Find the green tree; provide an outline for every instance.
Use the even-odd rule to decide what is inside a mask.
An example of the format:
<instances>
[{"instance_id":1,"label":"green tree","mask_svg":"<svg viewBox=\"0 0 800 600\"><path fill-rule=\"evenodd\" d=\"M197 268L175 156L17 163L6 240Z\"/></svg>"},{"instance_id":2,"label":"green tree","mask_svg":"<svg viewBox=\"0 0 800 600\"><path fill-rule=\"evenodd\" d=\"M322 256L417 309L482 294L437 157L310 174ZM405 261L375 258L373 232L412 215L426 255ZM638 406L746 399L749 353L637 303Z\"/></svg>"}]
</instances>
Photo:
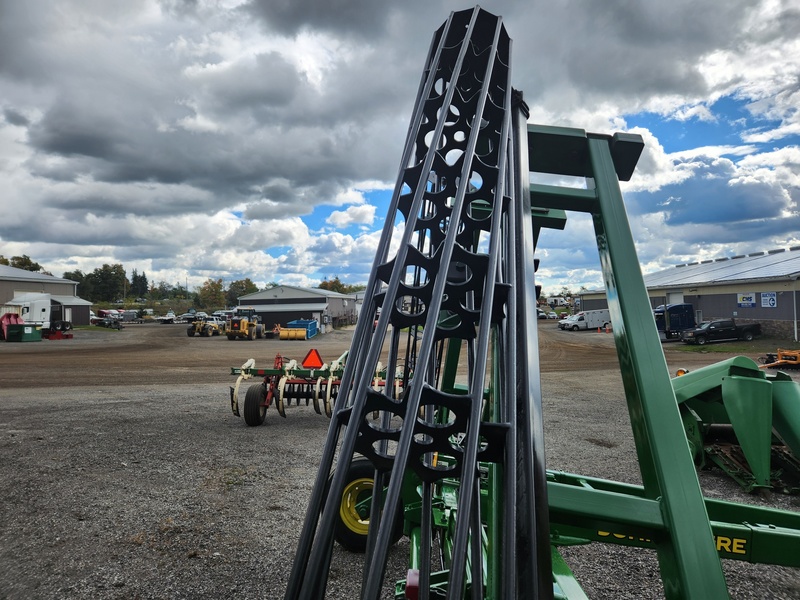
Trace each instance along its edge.
<instances>
[{"instance_id":1,"label":"green tree","mask_svg":"<svg viewBox=\"0 0 800 600\"><path fill-rule=\"evenodd\" d=\"M7 260L4 256L0 255L0 264L29 271L51 275L51 273L45 271L39 263L33 261L28 255L14 256Z\"/></svg>"},{"instance_id":2,"label":"green tree","mask_svg":"<svg viewBox=\"0 0 800 600\"><path fill-rule=\"evenodd\" d=\"M248 278L247 279L232 281L229 285L227 290L225 293L226 306L234 306L238 304L238 299L239 297L259 291L258 287Z\"/></svg>"},{"instance_id":3,"label":"green tree","mask_svg":"<svg viewBox=\"0 0 800 600\"><path fill-rule=\"evenodd\" d=\"M145 273L138 274L136 269L133 269L131 277L130 293L129 295L137 298L141 298L147 296L149 289L148 281Z\"/></svg>"},{"instance_id":4,"label":"green tree","mask_svg":"<svg viewBox=\"0 0 800 600\"><path fill-rule=\"evenodd\" d=\"M117 263L112 265L104 264L101 268L97 268L85 278L89 281L91 288L91 295L89 299L95 302L101 301L112 302L124 297L124 293L129 286L124 268L121 264Z\"/></svg>"},{"instance_id":5,"label":"green tree","mask_svg":"<svg viewBox=\"0 0 800 600\"><path fill-rule=\"evenodd\" d=\"M170 284L164 281L160 281L157 285L154 285L151 289L151 293L154 297L158 299L163 300L173 297L173 293L174 287Z\"/></svg>"},{"instance_id":6,"label":"green tree","mask_svg":"<svg viewBox=\"0 0 800 600\"><path fill-rule=\"evenodd\" d=\"M337 276L332 279L326 279L319 284L318 288L344 294L352 294L358 291L361 291L367 287L363 285L352 285L341 282L338 276Z\"/></svg>"},{"instance_id":7,"label":"green tree","mask_svg":"<svg viewBox=\"0 0 800 600\"><path fill-rule=\"evenodd\" d=\"M222 279L215 279L209 278L201 286L197 293L197 298L199 307L204 308L220 308L225 306L226 297L223 289L224 284Z\"/></svg>"},{"instance_id":8,"label":"green tree","mask_svg":"<svg viewBox=\"0 0 800 600\"><path fill-rule=\"evenodd\" d=\"M78 282L78 295L86 299L93 299L92 284L87 274L85 274L80 270L72 271L66 272L61 276L66 279Z\"/></svg>"}]
</instances>

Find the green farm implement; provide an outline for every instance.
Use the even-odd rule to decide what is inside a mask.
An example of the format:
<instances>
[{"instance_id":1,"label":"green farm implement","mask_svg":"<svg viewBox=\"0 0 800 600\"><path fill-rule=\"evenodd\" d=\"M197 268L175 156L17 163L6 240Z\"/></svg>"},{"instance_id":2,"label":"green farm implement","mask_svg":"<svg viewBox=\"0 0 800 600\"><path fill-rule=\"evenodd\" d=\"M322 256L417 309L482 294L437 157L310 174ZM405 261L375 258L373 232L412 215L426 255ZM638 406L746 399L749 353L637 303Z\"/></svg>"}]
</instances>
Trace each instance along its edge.
<instances>
[{"instance_id":1,"label":"green farm implement","mask_svg":"<svg viewBox=\"0 0 800 600\"><path fill-rule=\"evenodd\" d=\"M527 105L511 84L511 41L500 18L477 8L455 13L435 32L423 73L393 195L346 364L337 379L331 420L286 591L286 600L325 598L335 557L334 542L365 551L359 598L426 599L587 598L560 551L563 546L596 542L655 549L666 598L720 599L730 597L720 558L800 567L800 514L703 498L684 429L683 404L705 423L691 394L675 397L693 381L670 380L618 182L630 180L644 146L640 135L589 133L583 130L529 125ZM547 470L545 465L534 254L541 228L563 229L567 211L591 214L642 482L637 486ZM401 533L409 537L405 570L387 575L390 550ZM389 348L386 372L394 374L396 385L374 386L384 348ZM276 393L266 382L257 397ZM732 421L734 402L724 405ZM531 182L531 173L546 175Z\"/></svg>"},{"instance_id":2,"label":"green farm implement","mask_svg":"<svg viewBox=\"0 0 800 600\"><path fill-rule=\"evenodd\" d=\"M672 382L691 453L697 466L704 467L710 462L720 467L748 491L761 490L773 490L791 493L800 493L800 386L783 372L766 375L752 359L740 356L675 377Z\"/></svg>"}]
</instances>

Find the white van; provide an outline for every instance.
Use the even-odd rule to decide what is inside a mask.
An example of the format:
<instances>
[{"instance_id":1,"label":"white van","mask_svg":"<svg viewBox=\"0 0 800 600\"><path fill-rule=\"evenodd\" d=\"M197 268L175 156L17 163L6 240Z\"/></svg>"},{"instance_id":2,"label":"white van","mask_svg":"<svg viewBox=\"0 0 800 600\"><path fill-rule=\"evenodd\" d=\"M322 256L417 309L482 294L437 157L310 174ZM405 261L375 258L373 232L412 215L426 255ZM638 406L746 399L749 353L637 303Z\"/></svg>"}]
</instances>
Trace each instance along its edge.
<instances>
[{"instance_id":1,"label":"white van","mask_svg":"<svg viewBox=\"0 0 800 600\"><path fill-rule=\"evenodd\" d=\"M604 329L610 325L610 317L608 309L598 309L596 310L582 311L563 320L559 321L559 328L566 330L576 331L582 329L595 329L599 328Z\"/></svg>"}]
</instances>

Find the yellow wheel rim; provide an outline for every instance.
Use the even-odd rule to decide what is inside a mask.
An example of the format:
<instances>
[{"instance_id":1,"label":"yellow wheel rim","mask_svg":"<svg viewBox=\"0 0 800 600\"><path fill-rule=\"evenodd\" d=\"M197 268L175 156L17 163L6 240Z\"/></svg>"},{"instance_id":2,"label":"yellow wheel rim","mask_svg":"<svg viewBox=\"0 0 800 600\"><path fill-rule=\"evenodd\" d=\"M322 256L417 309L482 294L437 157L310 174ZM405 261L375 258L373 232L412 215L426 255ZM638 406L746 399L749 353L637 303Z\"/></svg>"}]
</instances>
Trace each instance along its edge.
<instances>
[{"instance_id":1,"label":"yellow wheel rim","mask_svg":"<svg viewBox=\"0 0 800 600\"><path fill-rule=\"evenodd\" d=\"M357 508L357 504L365 499L372 494L373 486L373 480L370 478L361 478L352 481L346 485L344 489L340 506L340 516L343 523L348 529L357 534L366 536L368 533L369 523L369 519L363 519L359 514Z\"/></svg>"}]
</instances>

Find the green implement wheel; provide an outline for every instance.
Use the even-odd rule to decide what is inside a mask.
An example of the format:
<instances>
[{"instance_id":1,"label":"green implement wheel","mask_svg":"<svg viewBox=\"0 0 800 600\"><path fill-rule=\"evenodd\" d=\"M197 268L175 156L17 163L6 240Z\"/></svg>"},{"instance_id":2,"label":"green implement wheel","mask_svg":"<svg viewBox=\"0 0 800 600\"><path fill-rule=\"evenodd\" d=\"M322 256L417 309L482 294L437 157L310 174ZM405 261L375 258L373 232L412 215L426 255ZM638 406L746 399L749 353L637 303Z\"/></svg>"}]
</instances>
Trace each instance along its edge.
<instances>
[{"instance_id":1,"label":"green implement wheel","mask_svg":"<svg viewBox=\"0 0 800 600\"><path fill-rule=\"evenodd\" d=\"M342 495L334 533L335 540L344 548L349 551L363 553L366 549L367 538L369 527L369 502L373 494L374 482L374 469L370 461L362 458L353 460L348 471L348 476ZM401 538L403 533L403 509L401 505L395 518L392 539L392 544ZM328 483L329 487L334 475L331 474Z\"/></svg>"}]
</instances>

